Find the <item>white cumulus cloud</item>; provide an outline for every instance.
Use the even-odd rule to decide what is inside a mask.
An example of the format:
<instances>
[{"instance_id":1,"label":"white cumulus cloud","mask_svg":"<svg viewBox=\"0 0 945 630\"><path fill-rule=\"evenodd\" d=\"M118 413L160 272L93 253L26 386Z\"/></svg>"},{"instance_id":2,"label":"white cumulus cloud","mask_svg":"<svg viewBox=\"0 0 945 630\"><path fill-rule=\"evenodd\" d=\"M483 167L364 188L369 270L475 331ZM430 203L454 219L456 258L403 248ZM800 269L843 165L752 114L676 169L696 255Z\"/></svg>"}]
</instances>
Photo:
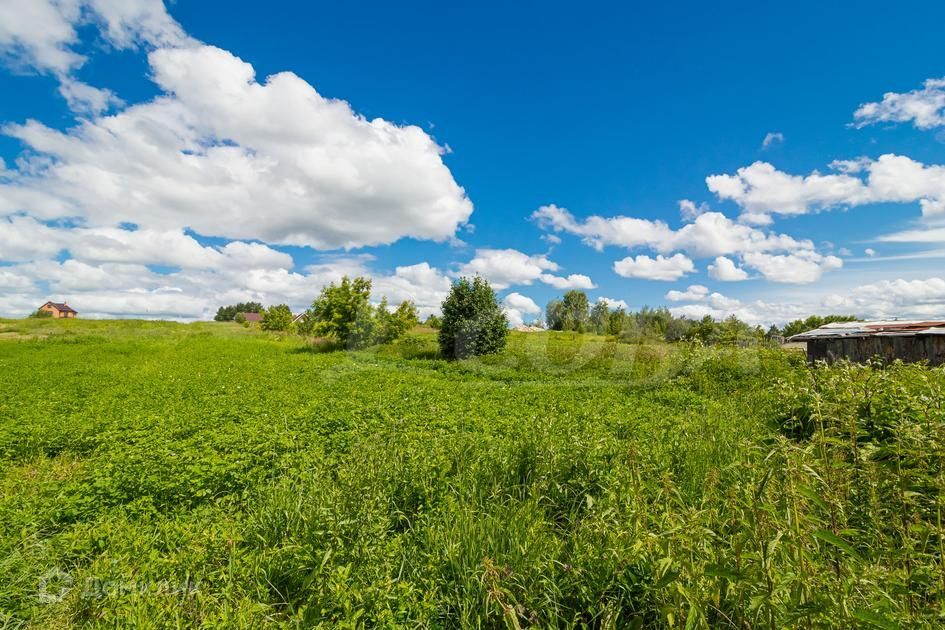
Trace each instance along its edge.
<instances>
[{"instance_id":1,"label":"white cumulus cloud","mask_svg":"<svg viewBox=\"0 0 945 630\"><path fill-rule=\"evenodd\" d=\"M687 274L695 271L693 260L682 254L676 254L669 257L658 255L654 258L644 255L639 255L635 257L630 256L614 262L614 272L623 277L667 281L676 280Z\"/></svg>"},{"instance_id":2,"label":"white cumulus cloud","mask_svg":"<svg viewBox=\"0 0 945 630\"><path fill-rule=\"evenodd\" d=\"M715 257L714 262L708 266L708 273L711 278L721 281L730 282L746 280L749 274L743 269L737 266L736 263L729 258L723 256Z\"/></svg>"},{"instance_id":3,"label":"white cumulus cloud","mask_svg":"<svg viewBox=\"0 0 945 630\"><path fill-rule=\"evenodd\" d=\"M854 126L861 127L882 122L892 122L896 123L911 122L917 129L928 129L945 125L945 78L927 79L922 88L903 93L889 92L885 93L881 101L862 104L854 113Z\"/></svg>"}]
</instances>

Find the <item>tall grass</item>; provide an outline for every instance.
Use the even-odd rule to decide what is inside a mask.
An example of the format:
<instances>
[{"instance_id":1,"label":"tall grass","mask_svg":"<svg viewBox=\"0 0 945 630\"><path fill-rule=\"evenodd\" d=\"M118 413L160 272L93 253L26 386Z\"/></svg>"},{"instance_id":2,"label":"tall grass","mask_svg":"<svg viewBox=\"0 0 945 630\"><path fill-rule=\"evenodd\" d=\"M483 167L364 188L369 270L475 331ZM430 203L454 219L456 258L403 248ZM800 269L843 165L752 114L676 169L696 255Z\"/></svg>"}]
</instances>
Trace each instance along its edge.
<instances>
[{"instance_id":1,"label":"tall grass","mask_svg":"<svg viewBox=\"0 0 945 630\"><path fill-rule=\"evenodd\" d=\"M941 501L945 371L917 366L805 366L802 357L775 350L624 344L566 333L513 335L503 355L455 363L438 360L431 335L419 335L361 353L312 353L293 340L217 327L147 326L146 333L119 325L75 329L72 342L55 333L28 341L0 343L0 424L0 607L8 625L73 625L363 627L937 627L945 582ZM46 591L64 595L61 601L40 601L36 594L44 577ZM61 574L68 574L72 589L59 590Z\"/></svg>"}]
</instances>

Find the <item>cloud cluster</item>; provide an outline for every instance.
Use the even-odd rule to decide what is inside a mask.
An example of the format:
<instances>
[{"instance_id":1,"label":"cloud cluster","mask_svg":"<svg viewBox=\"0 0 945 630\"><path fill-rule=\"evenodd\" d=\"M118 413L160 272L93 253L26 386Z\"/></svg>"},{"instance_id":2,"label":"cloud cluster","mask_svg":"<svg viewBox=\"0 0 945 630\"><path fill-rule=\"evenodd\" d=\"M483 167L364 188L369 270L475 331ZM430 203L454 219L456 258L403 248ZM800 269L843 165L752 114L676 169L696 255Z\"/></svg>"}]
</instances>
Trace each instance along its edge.
<instances>
[{"instance_id":1,"label":"cloud cluster","mask_svg":"<svg viewBox=\"0 0 945 630\"><path fill-rule=\"evenodd\" d=\"M654 259L647 255L629 256L615 262L613 266L615 273L626 278L637 278L651 280L673 281L696 270L692 260L684 255L678 253L672 256L666 257L658 254Z\"/></svg>"},{"instance_id":2,"label":"cloud cluster","mask_svg":"<svg viewBox=\"0 0 945 630\"><path fill-rule=\"evenodd\" d=\"M832 165L839 173L823 174L816 171L806 176L794 175L780 171L769 163L760 161L739 169L735 174L712 175L706 178L707 187L721 199L734 201L743 211L742 222L758 224L770 223L772 214L789 215L801 215L834 208L886 202L905 203L919 202L924 217L945 216L945 166L923 164L907 157L893 154L885 154L874 160L863 158L856 160L836 161Z\"/></svg>"},{"instance_id":3,"label":"cloud cluster","mask_svg":"<svg viewBox=\"0 0 945 630\"><path fill-rule=\"evenodd\" d=\"M484 248L476 250L474 258L456 268L454 276L480 276L488 280L495 289L502 290L512 286L530 285L539 281L561 290L572 289L591 289L596 287L591 278L582 274L571 274L567 276L559 276L547 272L559 271L562 267L544 255L529 255L514 249L498 249Z\"/></svg>"},{"instance_id":4,"label":"cloud cluster","mask_svg":"<svg viewBox=\"0 0 945 630\"><path fill-rule=\"evenodd\" d=\"M903 93L888 92L884 94L881 101L862 104L854 113L854 125L859 128L882 122L902 123L911 122L917 129L928 129L945 125L945 78L927 79L922 88Z\"/></svg>"},{"instance_id":5,"label":"cloud cluster","mask_svg":"<svg viewBox=\"0 0 945 630\"><path fill-rule=\"evenodd\" d=\"M110 116L85 121L65 133L34 121L5 127L3 132L27 145L35 155L0 186L0 212L26 212L40 219L79 218L89 226L108 226L126 222L153 229L190 229L203 235L332 249L391 243L404 237L449 240L472 213L472 205L442 160L443 149L418 127L395 125L382 119L367 120L353 112L347 102L323 98L314 88L293 73L281 73L257 84L252 66L221 49L203 45L186 48L158 49L149 55L154 79L165 95Z\"/></svg>"},{"instance_id":6,"label":"cloud cluster","mask_svg":"<svg viewBox=\"0 0 945 630\"><path fill-rule=\"evenodd\" d=\"M716 258L709 268L710 277L724 281L746 280L749 274L727 256L738 256L744 265L757 271L768 280L787 283L813 282L820 278L824 271L841 268L842 260L834 256L825 256L816 252L811 241L771 232L733 221L722 214L704 209L697 211L694 203L684 200L680 206L693 220L678 229L673 229L664 222L621 216L607 218L595 215L580 221L566 209L553 205L542 206L531 216L543 229L577 235L587 244L601 251L606 246L617 246L630 249L641 247L648 248L658 253L655 258L648 255L629 256L614 263L614 269L620 276L656 280L674 280L695 271L694 258Z\"/></svg>"},{"instance_id":7,"label":"cloud cluster","mask_svg":"<svg viewBox=\"0 0 945 630\"><path fill-rule=\"evenodd\" d=\"M749 324L767 326L773 324L782 325L789 321L815 314L852 314L864 319L914 318L920 319L940 317L945 308L945 279L937 276L925 279L908 280L900 279L853 286L841 293L828 293L804 302L743 301L708 291L705 287L694 285L684 292L672 291L666 294L667 300L690 303L670 308L674 315L698 319L707 315L718 320L734 315Z\"/></svg>"},{"instance_id":8,"label":"cloud cluster","mask_svg":"<svg viewBox=\"0 0 945 630\"><path fill-rule=\"evenodd\" d=\"M507 295L502 302L502 307L508 318L511 325L515 326L523 324L526 316L532 316L540 314L542 309L530 298L519 293L514 292Z\"/></svg>"}]
</instances>

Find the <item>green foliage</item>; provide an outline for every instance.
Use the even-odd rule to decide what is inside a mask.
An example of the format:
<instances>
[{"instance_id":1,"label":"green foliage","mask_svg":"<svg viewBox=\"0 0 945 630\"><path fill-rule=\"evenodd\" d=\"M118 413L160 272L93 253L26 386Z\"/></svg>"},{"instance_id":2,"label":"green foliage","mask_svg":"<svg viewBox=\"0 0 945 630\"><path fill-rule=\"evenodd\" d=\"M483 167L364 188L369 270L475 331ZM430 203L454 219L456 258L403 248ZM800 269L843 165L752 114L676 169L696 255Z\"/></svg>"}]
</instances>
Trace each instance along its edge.
<instances>
[{"instance_id":1,"label":"green foliage","mask_svg":"<svg viewBox=\"0 0 945 630\"><path fill-rule=\"evenodd\" d=\"M220 306L214 318L215 321L235 321L238 313L262 313L264 309L263 305L258 302L245 302L227 306Z\"/></svg>"},{"instance_id":2,"label":"green foliage","mask_svg":"<svg viewBox=\"0 0 945 630\"><path fill-rule=\"evenodd\" d=\"M370 303L371 280L363 277L349 278L345 275L339 284L331 283L323 289L319 297L315 299L308 315L313 319L313 330L316 334L333 337L344 347L351 349L365 347L374 342L376 331L376 320L374 310Z\"/></svg>"},{"instance_id":3,"label":"green foliage","mask_svg":"<svg viewBox=\"0 0 945 630\"><path fill-rule=\"evenodd\" d=\"M363 277L349 278L345 276L339 284L333 283L324 288L297 326L299 333L305 335L322 335L334 339L342 347L350 349L362 348L379 343L389 343L397 339L417 323L419 319L416 308L412 302L406 300L393 312L389 311L387 299L383 297L377 308L370 304L371 280Z\"/></svg>"},{"instance_id":4,"label":"green foliage","mask_svg":"<svg viewBox=\"0 0 945 630\"><path fill-rule=\"evenodd\" d=\"M261 327L263 330L276 331L288 331L292 324L293 314L287 304L276 305L271 306L262 313Z\"/></svg>"},{"instance_id":5,"label":"green foliage","mask_svg":"<svg viewBox=\"0 0 945 630\"><path fill-rule=\"evenodd\" d=\"M442 323L442 319L434 314L430 314L424 322L424 325L435 330L440 330Z\"/></svg>"},{"instance_id":6,"label":"green foliage","mask_svg":"<svg viewBox=\"0 0 945 630\"><path fill-rule=\"evenodd\" d=\"M487 281L478 276L471 281L464 277L453 284L449 293L442 305L442 321L438 336L440 348L443 356L450 359L458 359L500 352L505 346L508 333L508 321L498 302L496 295Z\"/></svg>"},{"instance_id":7,"label":"green foliage","mask_svg":"<svg viewBox=\"0 0 945 630\"><path fill-rule=\"evenodd\" d=\"M600 299L591 310L590 315L590 330L598 334L607 334L610 318L610 309L607 303Z\"/></svg>"},{"instance_id":8,"label":"green foliage","mask_svg":"<svg viewBox=\"0 0 945 630\"><path fill-rule=\"evenodd\" d=\"M29 314L28 318L38 319L47 318L52 318L52 312L47 310L37 309L37 310Z\"/></svg>"},{"instance_id":9,"label":"green foliage","mask_svg":"<svg viewBox=\"0 0 945 630\"><path fill-rule=\"evenodd\" d=\"M0 619L9 627L287 627L931 628L942 627L945 472L945 369L902 364L807 366L803 355L774 348L650 342L627 344L599 336L554 333L510 333L505 351L468 361L439 360L435 334L411 332L390 344L348 353L320 353L304 340L231 326L133 321L0 321Z\"/></svg>"},{"instance_id":10,"label":"green foliage","mask_svg":"<svg viewBox=\"0 0 945 630\"><path fill-rule=\"evenodd\" d=\"M591 326L588 297L584 292L577 290L570 290L564 294L561 300L552 300L546 307L546 319L548 328L552 330L565 331L586 332Z\"/></svg>"},{"instance_id":11,"label":"green foliage","mask_svg":"<svg viewBox=\"0 0 945 630\"><path fill-rule=\"evenodd\" d=\"M856 317L851 315L831 315L823 316L813 315L807 318L795 320L785 325L781 334L785 337L789 337L804 332L818 328L829 323L848 322L858 321Z\"/></svg>"}]
</instances>

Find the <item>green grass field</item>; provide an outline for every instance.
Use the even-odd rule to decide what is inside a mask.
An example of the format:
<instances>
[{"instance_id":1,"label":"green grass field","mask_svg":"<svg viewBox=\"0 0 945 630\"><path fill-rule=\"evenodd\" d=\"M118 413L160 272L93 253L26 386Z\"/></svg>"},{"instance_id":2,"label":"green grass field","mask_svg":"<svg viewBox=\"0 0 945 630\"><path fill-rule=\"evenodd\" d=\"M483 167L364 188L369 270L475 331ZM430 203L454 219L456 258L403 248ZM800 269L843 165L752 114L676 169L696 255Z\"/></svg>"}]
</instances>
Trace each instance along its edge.
<instances>
[{"instance_id":1,"label":"green grass field","mask_svg":"<svg viewBox=\"0 0 945 630\"><path fill-rule=\"evenodd\" d=\"M396 343L359 352L321 352L295 337L271 335L232 324L9 320L0 326L0 627L136 626L445 627L940 627L945 621L945 538L942 520L945 442L945 370L896 365L883 370L857 366L808 369L802 355L770 349L618 344L603 338L560 333L513 334L504 354L456 363L437 359L435 335L419 331Z\"/></svg>"}]
</instances>

